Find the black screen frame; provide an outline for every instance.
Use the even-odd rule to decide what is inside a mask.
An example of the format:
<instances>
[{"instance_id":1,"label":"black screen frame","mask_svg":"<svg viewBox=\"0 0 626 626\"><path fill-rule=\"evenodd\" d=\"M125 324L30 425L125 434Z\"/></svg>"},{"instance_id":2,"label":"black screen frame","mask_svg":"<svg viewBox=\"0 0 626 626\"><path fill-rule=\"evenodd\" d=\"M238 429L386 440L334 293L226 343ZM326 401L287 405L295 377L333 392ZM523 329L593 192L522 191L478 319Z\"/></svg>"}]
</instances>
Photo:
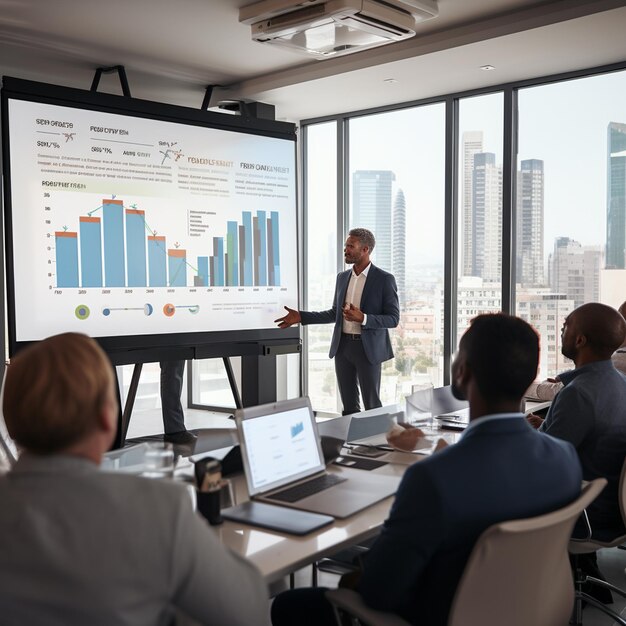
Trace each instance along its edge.
<instances>
[{"instance_id":1,"label":"black screen frame","mask_svg":"<svg viewBox=\"0 0 626 626\"><path fill-rule=\"evenodd\" d=\"M9 100L20 100L157 120L212 129L237 132L294 141L294 163L297 162L296 126L292 123L249 117L244 110L242 115L225 114L116 95L78 89L4 76L1 94L1 102L5 247L5 260L9 357L34 341L16 341L15 297L14 273L10 157L10 146L8 104ZM193 358L196 353L215 356L230 356L268 353L268 346L292 345L283 352L296 352L300 350L300 334L298 326L285 329L274 328L266 329L202 331L200 332L93 337L116 363L128 363L175 358L184 353L187 358ZM300 233L300 217L296 199L296 231ZM297 293L300 301L300 274L297 270ZM300 244L297 236L297 258L300 258ZM297 179L295 175L295 197L298 198Z\"/></svg>"}]
</instances>

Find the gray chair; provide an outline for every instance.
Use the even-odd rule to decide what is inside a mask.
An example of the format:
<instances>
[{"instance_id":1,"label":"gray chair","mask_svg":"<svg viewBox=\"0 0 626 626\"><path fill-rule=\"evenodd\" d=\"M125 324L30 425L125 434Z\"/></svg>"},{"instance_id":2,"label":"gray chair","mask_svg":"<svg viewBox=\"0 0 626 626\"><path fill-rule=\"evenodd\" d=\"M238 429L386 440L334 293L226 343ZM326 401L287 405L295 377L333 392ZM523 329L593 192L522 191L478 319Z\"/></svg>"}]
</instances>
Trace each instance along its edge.
<instances>
[{"instance_id":1,"label":"gray chair","mask_svg":"<svg viewBox=\"0 0 626 626\"><path fill-rule=\"evenodd\" d=\"M626 591L619 588L607 582L594 577L585 575L577 565L577 555L593 553L602 548L620 547L626 540L626 534L617 537L610 541L600 541L591 537L593 529L589 527L588 537L584 539L571 539L569 546L569 551L574 557L575 581L575 605L574 624L578 626L582 625L582 609L583 601L594 606L609 616L617 623L626 626L626 620L599 601L583 591L583 585L590 584L605 588L626 598ZM621 471L618 493L621 516L626 526L626 458Z\"/></svg>"},{"instance_id":2,"label":"gray chair","mask_svg":"<svg viewBox=\"0 0 626 626\"><path fill-rule=\"evenodd\" d=\"M489 527L479 538L471 554L456 592L449 616L448 626L466 626L471 623L486 626L565 626L569 622L574 602L574 589L567 548L575 521L587 505L594 500L607 483L606 479L598 479L585 485L578 499L559 510L532 518L502 522ZM327 592L327 596L334 608L337 621L341 625L341 612L351 615L354 625L377 626L408 626L407 622L395 615L372 610L366 606L359 594L351 590L340 589Z\"/></svg>"}]
</instances>

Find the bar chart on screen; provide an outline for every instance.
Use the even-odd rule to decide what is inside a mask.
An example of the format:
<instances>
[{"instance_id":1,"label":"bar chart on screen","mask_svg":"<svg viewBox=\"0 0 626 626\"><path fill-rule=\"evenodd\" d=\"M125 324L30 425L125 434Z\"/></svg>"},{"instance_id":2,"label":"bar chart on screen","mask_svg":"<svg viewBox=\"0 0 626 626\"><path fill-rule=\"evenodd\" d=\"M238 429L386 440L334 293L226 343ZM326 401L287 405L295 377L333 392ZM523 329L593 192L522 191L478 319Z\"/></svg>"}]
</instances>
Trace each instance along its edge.
<instances>
[{"instance_id":1,"label":"bar chart on screen","mask_svg":"<svg viewBox=\"0 0 626 626\"><path fill-rule=\"evenodd\" d=\"M219 227L207 229L216 233L186 245L154 228L155 222L136 204L126 204L123 198L102 198L101 205L74 220L73 228L66 226L54 231L54 243L50 247L49 265L57 269L49 274L56 288L151 287L239 287L280 286L280 236L279 213L275 211L242 211L240 221L225 220L225 233L218 235ZM180 219L188 220L188 213L182 210Z\"/></svg>"}]
</instances>

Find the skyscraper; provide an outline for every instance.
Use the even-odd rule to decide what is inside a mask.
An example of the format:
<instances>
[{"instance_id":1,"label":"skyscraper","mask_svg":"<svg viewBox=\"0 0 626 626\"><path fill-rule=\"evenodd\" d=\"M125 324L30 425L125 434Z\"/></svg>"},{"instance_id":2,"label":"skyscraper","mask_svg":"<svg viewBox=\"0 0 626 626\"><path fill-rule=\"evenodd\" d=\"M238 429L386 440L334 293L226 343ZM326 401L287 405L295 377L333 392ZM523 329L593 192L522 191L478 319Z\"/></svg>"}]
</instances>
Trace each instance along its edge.
<instances>
[{"instance_id":1,"label":"skyscraper","mask_svg":"<svg viewBox=\"0 0 626 626\"><path fill-rule=\"evenodd\" d=\"M401 310L406 300L405 281L406 245L406 208L405 197L402 189L399 189L394 200L392 218L392 271L396 280Z\"/></svg>"},{"instance_id":2,"label":"skyscraper","mask_svg":"<svg viewBox=\"0 0 626 626\"><path fill-rule=\"evenodd\" d=\"M496 166L495 153L475 153L472 181L473 226L472 237L472 275L480 277L487 281L501 281L502 214L501 208L502 188L502 168Z\"/></svg>"},{"instance_id":3,"label":"skyscraper","mask_svg":"<svg viewBox=\"0 0 626 626\"><path fill-rule=\"evenodd\" d=\"M582 246L579 242L566 237L556 237L554 245L554 250L550 257L550 286L554 292L564 294L573 301L576 308L585 303L599 300L599 276L602 259L602 251L601 246Z\"/></svg>"},{"instance_id":4,"label":"skyscraper","mask_svg":"<svg viewBox=\"0 0 626 626\"><path fill-rule=\"evenodd\" d=\"M541 345L539 365L539 378L544 378L555 375L567 368L567 363L561 352L561 335L560 331L564 320L575 308L575 302L563 293L555 293L548 288L523 287L517 291L516 314L534 327L541 337Z\"/></svg>"},{"instance_id":5,"label":"skyscraper","mask_svg":"<svg viewBox=\"0 0 626 626\"><path fill-rule=\"evenodd\" d=\"M545 280L544 273L543 251L544 239L544 162L535 158L521 161L521 168L518 174L517 203L517 257L516 268L517 282L527 286L538 286L543 285Z\"/></svg>"},{"instance_id":6,"label":"skyscraper","mask_svg":"<svg viewBox=\"0 0 626 626\"><path fill-rule=\"evenodd\" d=\"M626 269L626 124L610 122L608 126L607 139L607 227L606 250L606 269Z\"/></svg>"},{"instance_id":7,"label":"skyscraper","mask_svg":"<svg viewBox=\"0 0 626 626\"><path fill-rule=\"evenodd\" d=\"M462 246L461 261L462 259L461 272L461 276L469 276L473 274L473 217L472 186L474 162L474 155L483 151L483 131L465 131L462 137L462 148L463 160L462 167L463 175L462 179L463 183L462 194Z\"/></svg>"},{"instance_id":8,"label":"skyscraper","mask_svg":"<svg viewBox=\"0 0 626 626\"><path fill-rule=\"evenodd\" d=\"M356 170L353 175L353 198L352 227L362 227L370 230L375 234L376 242L373 259L378 266L387 271L391 271L392 267L391 247L392 239L392 184L395 180L395 175L392 171L384 170Z\"/></svg>"}]
</instances>

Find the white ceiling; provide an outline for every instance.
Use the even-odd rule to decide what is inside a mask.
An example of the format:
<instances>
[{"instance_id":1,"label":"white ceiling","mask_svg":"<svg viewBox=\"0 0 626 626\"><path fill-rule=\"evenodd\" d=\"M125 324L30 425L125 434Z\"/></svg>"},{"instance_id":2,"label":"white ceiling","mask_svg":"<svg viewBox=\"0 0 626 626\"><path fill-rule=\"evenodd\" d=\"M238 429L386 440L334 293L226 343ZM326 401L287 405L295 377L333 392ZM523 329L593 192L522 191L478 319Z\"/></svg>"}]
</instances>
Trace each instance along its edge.
<instances>
[{"instance_id":1,"label":"white ceiling","mask_svg":"<svg viewBox=\"0 0 626 626\"><path fill-rule=\"evenodd\" d=\"M626 0L564 0L545 2L522 0L440 0L440 17L419 25L417 38L342 58L323 61L309 60L294 52L250 41L249 27L238 23L238 8L250 0L0 0L0 70L1 74L88 89L96 66L125 65L133 96L199 108L207 84L225 86L215 92L215 99L243 97L276 104L278 118L294 120L371 107L532 77L626 60ZM101 89L119 93L117 81L112 76L103 78ZM492 73L479 70L479 66L489 63L497 67ZM382 82L395 77L394 84Z\"/></svg>"}]
</instances>

